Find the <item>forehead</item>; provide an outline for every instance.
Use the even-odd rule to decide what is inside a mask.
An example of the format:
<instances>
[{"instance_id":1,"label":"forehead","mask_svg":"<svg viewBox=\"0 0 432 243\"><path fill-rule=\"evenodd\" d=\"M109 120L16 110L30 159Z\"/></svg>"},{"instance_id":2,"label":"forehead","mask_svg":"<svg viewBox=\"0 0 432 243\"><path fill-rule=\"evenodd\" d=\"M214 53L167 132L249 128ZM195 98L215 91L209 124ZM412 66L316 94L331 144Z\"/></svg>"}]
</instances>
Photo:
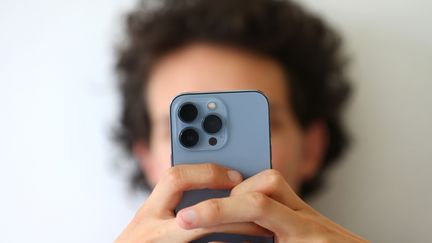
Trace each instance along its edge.
<instances>
[{"instance_id":1,"label":"forehead","mask_svg":"<svg viewBox=\"0 0 432 243\"><path fill-rule=\"evenodd\" d=\"M155 65L149 78L146 97L151 119L157 119L162 118L168 115L170 102L178 94L184 92L214 91L250 89L260 90L265 93L272 105L279 106L285 106L288 99L286 76L281 66L274 60L237 49L215 45L207 44L195 44L183 48L172 53L164 57Z\"/></svg>"}]
</instances>

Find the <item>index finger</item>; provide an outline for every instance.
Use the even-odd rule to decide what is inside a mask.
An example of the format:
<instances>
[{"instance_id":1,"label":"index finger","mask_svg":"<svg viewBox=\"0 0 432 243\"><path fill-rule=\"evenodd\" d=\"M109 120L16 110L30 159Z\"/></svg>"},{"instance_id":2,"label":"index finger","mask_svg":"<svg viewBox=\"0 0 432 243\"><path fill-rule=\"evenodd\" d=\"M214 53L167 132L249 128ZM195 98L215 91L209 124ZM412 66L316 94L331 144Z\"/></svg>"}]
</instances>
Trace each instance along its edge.
<instances>
[{"instance_id":1,"label":"index finger","mask_svg":"<svg viewBox=\"0 0 432 243\"><path fill-rule=\"evenodd\" d=\"M280 172L273 169L269 169L261 172L247 179L232 189L231 195L235 195L244 194L252 192L259 192L264 194L289 207L294 210L300 210L308 207L298 195L294 191L286 181Z\"/></svg>"},{"instance_id":2,"label":"index finger","mask_svg":"<svg viewBox=\"0 0 432 243\"><path fill-rule=\"evenodd\" d=\"M170 168L166 174L155 187L148 199L148 203L154 206L161 211L165 211L172 212L180 201L184 191L195 189L230 189L242 181L242 177L240 173L234 170L211 163L202 163L200 164L188 164L178 165Z\"/></svg>"}]
</instances>

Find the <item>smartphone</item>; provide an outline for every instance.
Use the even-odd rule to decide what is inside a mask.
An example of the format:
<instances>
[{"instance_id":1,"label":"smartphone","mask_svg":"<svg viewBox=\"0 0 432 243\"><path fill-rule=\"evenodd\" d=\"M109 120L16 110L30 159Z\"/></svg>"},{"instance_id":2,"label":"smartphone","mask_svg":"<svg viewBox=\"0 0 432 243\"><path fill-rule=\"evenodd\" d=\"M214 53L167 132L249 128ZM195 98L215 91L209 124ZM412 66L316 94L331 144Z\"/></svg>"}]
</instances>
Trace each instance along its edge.
<instances>
[{"instance_id":1,"label":"smartphone","mask_svg":"<svg viewBox=\"0 0 432 243\"><path fill-rule=\"evenodd\" d=\"M173 99L170 108L171 147L172 151L171 157L172 165L212 162L239 171L245 179L271 167L271 146L269 116L269 106L267 98L262 92L253 90L245 90L243 91L207 92L197 93L184 93L177 96ZM184 192L183 197L176 209L176 213L181 209L211 198L229 197L230 190L201 189ZM260 237L234 234L214 233L192 242L198 243L215 241L230 242L262 242L267 243L274 242L272 237Z\"/></svg>"}]
</instances>

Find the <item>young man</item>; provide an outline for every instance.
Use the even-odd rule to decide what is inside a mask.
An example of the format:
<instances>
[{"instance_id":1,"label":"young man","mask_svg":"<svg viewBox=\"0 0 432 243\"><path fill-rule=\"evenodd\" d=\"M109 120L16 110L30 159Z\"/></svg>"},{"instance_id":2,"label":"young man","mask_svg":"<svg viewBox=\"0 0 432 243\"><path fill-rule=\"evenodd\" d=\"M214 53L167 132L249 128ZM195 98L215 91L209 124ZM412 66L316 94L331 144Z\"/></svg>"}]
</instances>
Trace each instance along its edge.
<instances>
[{"instance_id":1,"label":"young man","mask_svg":"<svg viewBox=\"0 0 432 243\"><path fill-rule=\"evenodd\" d=\"M366 242L359 237L321 215L300 198L318 189L322 182L322 171L339 156L346 146L347 140L340 120L341 109L349 94L349 87L344 72L344 62L340 53L340 39L323 21L290 1L264 0L173 0L160 1L157 8L142 7L129 15L127 41L121 51L117 67L120 75L120 87L123 99L123 109L119 139L128 151L137 158L140 170L133 182L153 189L149 197L131 222L118 238L118 243L159 242L187 242L213 232L223 232L258 235L274 235L277 242ZM263 91L269 99L271 116L273 167L244 181L238 172L205 161L198 165L186 165L170 168L169 105L173 97L182 92L228 90L237 90L254 89ZM230 197L220 199L212 199L182 210L175 216L173 211L184 191L199 188L225 188L232 189Z\"/></svg>"}]
</instances>

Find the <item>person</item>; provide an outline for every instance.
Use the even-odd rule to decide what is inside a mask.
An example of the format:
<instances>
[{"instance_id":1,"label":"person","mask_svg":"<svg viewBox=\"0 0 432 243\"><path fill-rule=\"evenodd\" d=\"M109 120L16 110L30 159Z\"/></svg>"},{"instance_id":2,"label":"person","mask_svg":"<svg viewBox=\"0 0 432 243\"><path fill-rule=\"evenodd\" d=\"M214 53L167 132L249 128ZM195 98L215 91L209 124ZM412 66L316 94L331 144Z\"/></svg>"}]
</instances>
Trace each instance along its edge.
<instances>
[{"instance_id":1,"label":"person","mask_svg":"<svg viewBox=\"0 0 432 243\"><path fill-rule=\"evenodd\" d=\"M128 15L126 40L120 48L117 65L118 78L122 99L122 109L120 125L117 132L118 140L131 155L136 159L139 169L132 179L134 185L153 190L148 198L118 238L116 243L161 242L188 242L213 232L274 236L276 242L368 242L322 215L306 203L304 199L321 188L324 182L323 172L342 155L348 145L348 138L341 119L343 108L349 97L350 85L346 73L346 59L343 54L341 37L320 18L291 1L273 0L163 0L153 5L143 4ZM229 90L241 90L246 89L260 90L267 96L270 104L270 114L273 169L267 170L245 180L237 171L215 165L211 160L193 165L170 166L169 105L174 96L183 92ZM207 200L174 214L174 209L184 191L199 188L224 188L231 189L230 197Z\"/></svg>"}]
</instances>

